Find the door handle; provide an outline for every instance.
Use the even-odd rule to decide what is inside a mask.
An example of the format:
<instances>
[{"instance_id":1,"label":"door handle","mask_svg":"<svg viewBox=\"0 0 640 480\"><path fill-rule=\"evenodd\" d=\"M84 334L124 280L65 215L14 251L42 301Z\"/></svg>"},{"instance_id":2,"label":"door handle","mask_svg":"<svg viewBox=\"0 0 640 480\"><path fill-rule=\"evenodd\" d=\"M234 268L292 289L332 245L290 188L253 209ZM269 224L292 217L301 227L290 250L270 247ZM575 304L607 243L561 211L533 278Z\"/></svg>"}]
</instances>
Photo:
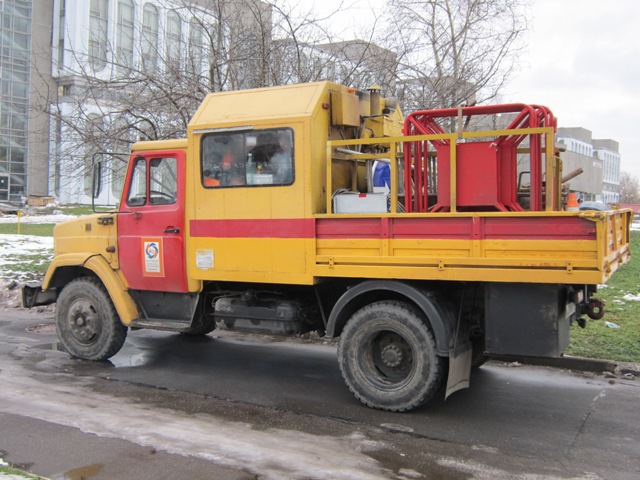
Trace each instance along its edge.
<instances>
[{"instance_id":1,"label":"door handle","mask_svg":"<svg viewBox=\"0 0 640 480\"><path fill-rule=\"evenodd\" d=\"M179 228L169 227L165 229L164 228L164 233L171 234L178 234L180 233L180 229Z\"/></svg>"}]
</instances>

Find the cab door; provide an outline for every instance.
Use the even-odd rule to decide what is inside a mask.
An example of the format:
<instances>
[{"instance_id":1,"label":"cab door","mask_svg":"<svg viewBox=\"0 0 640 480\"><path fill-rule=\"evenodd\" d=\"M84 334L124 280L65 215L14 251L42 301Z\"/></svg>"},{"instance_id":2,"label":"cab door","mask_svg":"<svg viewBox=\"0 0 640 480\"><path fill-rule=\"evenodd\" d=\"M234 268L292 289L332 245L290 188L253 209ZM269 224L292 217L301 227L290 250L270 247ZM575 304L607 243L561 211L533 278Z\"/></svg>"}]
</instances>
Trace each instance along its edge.
<instances>
[{"instance_id":1,"label":"cab door","mask_svg":"<svg viewBox=\"0 0 640 480\"><path fill-rule=\"evenodd\" d=\"M184 223L184 179L185 157L183 151L172 151L135 153L130 163L124 187L118 221L118 239L120 267L131 289L183 293L187 291L185 260Z\"/></svg>"}]
</instances>

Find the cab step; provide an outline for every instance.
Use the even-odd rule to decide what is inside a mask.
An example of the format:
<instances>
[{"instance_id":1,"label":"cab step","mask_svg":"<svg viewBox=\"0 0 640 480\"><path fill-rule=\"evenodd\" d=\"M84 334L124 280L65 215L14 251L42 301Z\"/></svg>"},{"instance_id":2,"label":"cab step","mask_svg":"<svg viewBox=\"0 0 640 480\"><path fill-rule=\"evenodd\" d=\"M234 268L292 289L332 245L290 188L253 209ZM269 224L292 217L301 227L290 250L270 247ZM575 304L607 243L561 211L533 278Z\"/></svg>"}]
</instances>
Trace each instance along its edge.
<instances>
[{"instance_id":1,"label":"cab step","mask_svg":"<svg viewBox=\"0 0 640 480\"><path fill-rule=\"evenodd\" d=\"M185 332L191 328L191 321L171 320L163 319L144 318L140 319L137 319L131 322L129 326L133 329L150 329L166 331Z\"/></svg>"}]
</instances>

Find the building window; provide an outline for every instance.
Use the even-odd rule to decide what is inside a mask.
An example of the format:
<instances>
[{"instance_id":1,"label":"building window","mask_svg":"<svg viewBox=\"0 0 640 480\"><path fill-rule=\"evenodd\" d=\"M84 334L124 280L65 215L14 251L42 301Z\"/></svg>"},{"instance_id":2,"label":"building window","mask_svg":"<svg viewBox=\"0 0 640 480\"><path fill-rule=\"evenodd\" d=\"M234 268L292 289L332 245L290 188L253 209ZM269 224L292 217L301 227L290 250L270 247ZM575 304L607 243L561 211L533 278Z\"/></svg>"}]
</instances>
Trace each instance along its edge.
<instances>
[{"instance_id":1,"label":"building window","mask_svg":"<svg viewBox=\"0 0 640 480\"><path fill-rule=\"evenodd\" d=\"M64 61L64 51L65 43L64 45L65 29L65 20L66 0L60 0L59 20L58 51L58 68L62 68Z\"/></svg>"},{"instance_id":2,"label":"building window","mask_svg":"<svg viewBox=\"0 0 640 480\"><path fill-rule=\"evenodd\" d=\"M155 6L147 2L144 6L141 44L142 64L145 70L154 74L157 68L158 38L158 12Z\"/></svg>"},{"instance_id":3,"label":"building window","mask_svg":"<svg viewBox=\"0 0 640 480\"><path fill-rule=\"evenodd\" d=\"M168 12L167 17L166 40L167 49L166 56L166 61L169 71L179 71L181 54L180 55L181 45L181 20L179 14L173 10Z\"/></svg>"},{"instance_id":4,"label":"building window","mask_svg":"<svg viewBox=\"0 0 640 480\"><path fill-rule=\"evenodd\" d=\"M202 43L203 39L203 30L202 26L197 19L192 19L190 23L189 38L189 67L190 73L197 75L201 74L202 70L202 65L203 47Z\"/></svg>"},{"instance_id":5,"label":"building window","mask_svg":"<svg viewBox=\"0 0 640 480\"><path fill-rule=\"evenodd\" d=\"M116 38L117 58L118 66L122 69L130 69L133 65L133 50L134 45L133 41L134 33L134 5L132 0L119 0L118 7L117 40Z\"/></svg>"},{"instance_id":6,"label":"building window","mask_svg":"<svg viewBox=\"0 0 640 480\"><path fill-rule=\"evenodd\" d=\"M102 69L106 66L107 54L107 32L108 22L107 18L108 12L108 0L91 0L90 9L89 36L89 62L92 68L97 71Z\"/></svg>"}]
</instances>

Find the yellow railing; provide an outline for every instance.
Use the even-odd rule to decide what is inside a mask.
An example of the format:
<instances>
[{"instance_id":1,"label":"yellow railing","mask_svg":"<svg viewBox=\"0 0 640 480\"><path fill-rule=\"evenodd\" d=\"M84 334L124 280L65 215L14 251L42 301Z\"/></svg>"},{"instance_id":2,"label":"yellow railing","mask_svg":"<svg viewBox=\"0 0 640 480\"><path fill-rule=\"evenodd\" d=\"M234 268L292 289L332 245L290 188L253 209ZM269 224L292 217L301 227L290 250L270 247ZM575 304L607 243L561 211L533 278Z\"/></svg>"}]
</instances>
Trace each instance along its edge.
<instances>
[{"instance_id":1,"label":"yellow railing","mask_svg":"<svg viewBox=\"0 0 640 480\"><path fill-rule=\"evenodd\" d=\"M555 156L554 132L552 127L539 127L502 130L489 130L470 132L392 137L327 141L326 155L326 183L327 187L326 212L332 213L332 195L333 189L332 166L335 159L334 148L349 147L354 150L370 146L380 146L388 151L381 153L362 153L344 154L339 160L359 162L380 159L395 159L402 158L402 145L407 142L436 141L441 140L448 141L450 146L450 211L455 213L457 209L457 168L456 147L460 141L484 137L503 137L517 135L544 135L545 177L545 211L560 210L561 171L561 164ZM398 213L398 166L397 161L391 161L390 213ZM520 148L517 153L527 153L528 149ZM412 192L405 192L407 196Z\"/></svg>"}]
</instances>

